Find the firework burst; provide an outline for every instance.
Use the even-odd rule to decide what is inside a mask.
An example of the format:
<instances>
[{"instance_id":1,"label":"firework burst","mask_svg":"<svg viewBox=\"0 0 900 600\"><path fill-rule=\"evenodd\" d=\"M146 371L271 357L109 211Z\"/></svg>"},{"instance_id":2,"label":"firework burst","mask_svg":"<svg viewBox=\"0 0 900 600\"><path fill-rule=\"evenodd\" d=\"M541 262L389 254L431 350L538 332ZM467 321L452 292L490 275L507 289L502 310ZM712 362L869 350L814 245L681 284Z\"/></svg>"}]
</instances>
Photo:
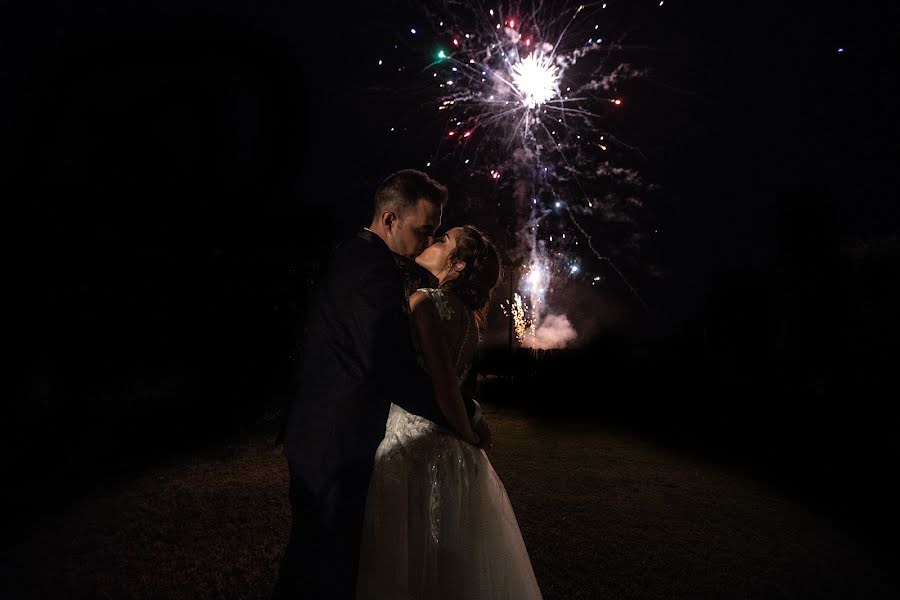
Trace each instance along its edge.
<instances>
[{"instance_id":1,"label":"firework burst","mask_svg":"<svg viewBox=\"0 0 900 600\"><path fill-rule=\"evenodd\" d=\"M511 67L514 91L521 97L521 102L529 109L534 109L552 99L557 93L559 67L552 64L548 56L542 54L532 53Z\"/></svg>"},{"instance_id":2,"label":"firework burst","mask_svg":"<svg viewBox=\"0 0 900 600\"><path fill-rule=\"evenodd\" d=\"M453 159L473 176L484 176L496 186L497 195L511 194L509 224L515 231L516 246L508 249L518 264L518 300L508 299L508 314L516 319L517 338L524 344L533 339L545 316L552 314L548 294L567 280L578 278L595 285L600 275L581 268L580 249L593 255L592 269L610 260L594 246L588 229L578 220L624 213L617 206L630 200L611 191L614 183L641 181L635 171L614 165L613 156L637 150L619 140L606 126L626 104L617 92L620 83L643 73L629 64L616 60L624 35L607 29L606 3L578 4L563 2L500 3L495 5L449 0L439 8L428 11L436 41L431 60L424 72L438 91L437 111L445 127L434 152L424 163Z\"/></svg>"},{"instance_id":3,"label":"firework burst","mask_svg":"<svg viewBox=\"0 0 900 600\"><path fill-rule=\"evenodd\" d=\"M536 174L544 181L551 181L557 163L580 145L590 146L601 121L610 110L622 105L622 99L614 95L616 83L633 74L628 66L607 70L607 64L617 45L604 40L599 29L605 4L573 6L569 3L498 4L496 9L462 2L448 2L444 9L432 15L435 30L446 46L438 49L428 70L441 92L439 110L448 112L445 144L436 151L435 157L451 154L472 155L474 169L481 165L502 165L516 149L523 149L532 160ZM497 152L483 152L488 145Z\"/></svg>"}]
</instances>

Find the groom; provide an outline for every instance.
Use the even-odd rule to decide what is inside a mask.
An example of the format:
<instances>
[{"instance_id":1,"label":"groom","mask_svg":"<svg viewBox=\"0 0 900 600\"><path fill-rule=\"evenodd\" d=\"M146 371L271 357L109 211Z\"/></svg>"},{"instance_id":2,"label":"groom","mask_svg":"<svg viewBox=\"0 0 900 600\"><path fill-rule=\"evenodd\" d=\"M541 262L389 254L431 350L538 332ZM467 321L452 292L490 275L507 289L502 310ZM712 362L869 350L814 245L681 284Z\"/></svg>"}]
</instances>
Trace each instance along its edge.
<instances>
[{"instance_id":1,"label":"groom","mask_svg":"<svg viewBox=\"0 0 900 600\"><path fill-rule=\"evenodd\" d=\"M308 315L308 328L298 393L290 408L285 431L285 450L289 464L292 528L274 593L276 598L350 599L354 597L361 532L367 489L377 448L383 436L391 402L450 429L435 401L429 377L417 364L410 329L407 278L416 265L412 260L431 243L448 195L445 187L418 170L402 170L387 177L376 190L372 223L336 249L318 287ZM477 405L468 398L466 409L472 419ZM482 420L475 430L488 436Z\"/></svg>"}]
</instances>

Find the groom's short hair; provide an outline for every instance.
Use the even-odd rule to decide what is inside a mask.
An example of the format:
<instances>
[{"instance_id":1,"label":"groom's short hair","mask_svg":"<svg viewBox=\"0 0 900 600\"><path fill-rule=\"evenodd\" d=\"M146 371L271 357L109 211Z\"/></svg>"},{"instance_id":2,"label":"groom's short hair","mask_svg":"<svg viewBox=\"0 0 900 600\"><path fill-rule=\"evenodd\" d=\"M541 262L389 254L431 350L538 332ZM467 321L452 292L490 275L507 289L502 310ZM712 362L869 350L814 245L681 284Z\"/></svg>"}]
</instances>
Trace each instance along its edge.
<instances>
[{"instance_id":1,"label":"groom's short hair","mask_svg":"<svg viewBox=\"0 0 900 600\"><path fill-rule=\"evenodd\" d=\"M380 214L388 210L392 210L400 214L415 206L420 199L425 199L442 207L447 203L447 188L422 171L411 169L404 169L390 175L380 183L375 193L373 218L378 218Z\"/></svg>"}]
</instances>

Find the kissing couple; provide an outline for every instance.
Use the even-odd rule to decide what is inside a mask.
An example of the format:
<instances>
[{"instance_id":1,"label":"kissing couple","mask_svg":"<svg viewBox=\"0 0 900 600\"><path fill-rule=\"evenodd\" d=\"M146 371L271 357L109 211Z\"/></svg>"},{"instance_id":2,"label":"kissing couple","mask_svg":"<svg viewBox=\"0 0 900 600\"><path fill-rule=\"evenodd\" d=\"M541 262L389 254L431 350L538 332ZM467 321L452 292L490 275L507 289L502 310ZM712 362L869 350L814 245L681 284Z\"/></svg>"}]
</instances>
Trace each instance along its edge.
<instances>
[{"instance_id":1,"label":"kissing couple","mask_svg":"<svg viewBox=\"0 0 900 600\"><path fill-rule=\"evenodd\" d=\"M491 240L475 225L452 226L436 238L448 189L419 170L392 173L375 190L372 223L334 250L310 304L298 392L289 408L283 440L289 467L292 526L273 595L277 598L409 600L541 599L541 593L507 493L484 450L491 448L491 432L474 397L476 376L472 368L492 294L501 279L501 260ZM431 284L416 288L416 272L426 275Z\"/></svg>"}]
</instances>

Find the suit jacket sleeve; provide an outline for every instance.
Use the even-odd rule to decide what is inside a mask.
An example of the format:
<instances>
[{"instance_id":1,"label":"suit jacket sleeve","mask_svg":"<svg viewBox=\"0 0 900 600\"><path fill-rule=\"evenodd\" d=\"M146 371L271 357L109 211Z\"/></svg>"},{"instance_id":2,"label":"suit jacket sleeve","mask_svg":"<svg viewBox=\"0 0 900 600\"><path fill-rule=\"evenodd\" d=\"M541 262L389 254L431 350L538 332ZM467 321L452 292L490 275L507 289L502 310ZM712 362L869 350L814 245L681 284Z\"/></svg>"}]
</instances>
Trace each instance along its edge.
<instances>
[{"instance_id":1,"label":"suit jacket sleeve","mask_svg":"<svg viewBox=\"0 0 900 600\"><path fill-rule=\"evenodd\" d=\"M390 261L380 261L377 265L363 273L360 280L359 292L353 307L354 328L358 336L357 342L365 368L370 374L378 392L400 406L422 405L424 400L434 401L430 378L418 367L412 343L409 318L405 308L406 304L402 276Z\"/></svg>"}]
</instances>

